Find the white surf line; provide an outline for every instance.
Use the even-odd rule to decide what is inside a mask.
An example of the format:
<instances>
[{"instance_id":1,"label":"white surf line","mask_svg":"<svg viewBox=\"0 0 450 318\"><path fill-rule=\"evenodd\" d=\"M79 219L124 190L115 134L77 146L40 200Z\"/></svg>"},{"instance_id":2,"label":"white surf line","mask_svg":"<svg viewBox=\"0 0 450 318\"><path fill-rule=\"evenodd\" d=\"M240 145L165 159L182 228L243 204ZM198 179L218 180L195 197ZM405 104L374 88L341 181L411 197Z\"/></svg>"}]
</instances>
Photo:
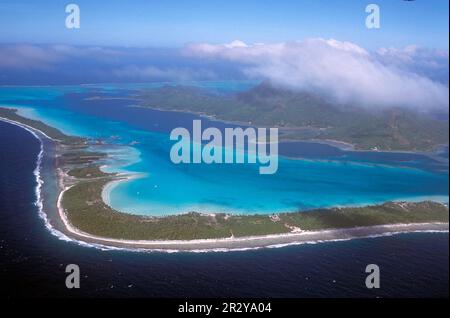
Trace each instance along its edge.
<instances>
[{"instance_id":1,"label":"white surf line","mask_svg":"<svg viewBox=\"0 0 450 318\"><path fill-rule=\"evenodd\" d=\"M37 184L35 189L36 199L35 204L38 208L38 213L40 218L44 220L45 226L51 233L63 239L68 240L72 240L61 232L57 231L50 223L46 214L43 210L43 199L41 194L42 190L42 185L44 182L41 177L41 166L44 153L44 148L43 143L36 131L41 134L47 139L54 140L41 131L22 123L15 121L2 117L0 117L0 120L19 127L27 131L33 135L40 143L40 150L37 158L36 167L33 172L36 178L36 182Z\"/></svg>"},{"instance_id":2,"label":"white surf line","mask_svg":"<svg viewBox=\"0 0 450 318\"><path fill-rule=\"evenodd\" d=\"M135 245L139 250L140 246L167 246L180 247L184 245L192 245L211 244L216 245L219 243L234 243L264 240L268 239L301 238L306 235L320 235L344 232L350 229L355 231L380 228L381 231L384 228L396 228L429 226L432 225L447 225L447 223L440 222L418 223L410 223L392 224L364 227L358 227L338 229L334 229L315 231L306 231L295 233L286 233L255 236L248 236L236 238L235 237L211 239L177 240L131 240L107 238L89 234L76 228L70 223L62 206L62 198L65 192L75 185L64 188L59 195L57 205L59 213L68 231L74 234L90 239L110 243L130 245ZM448 232L448 230L413 230L407 231L388 231L378 234L373 234L366 236L369 237L376 235L383 235L388 233L392 234L396 233L417 232L429 231L438 232ZM364 236L339 239L324 240L322 241L344 240L360 238L364 238ZM304 243L304 242L288 242L279 244L290 245ZM267 244L255 248L270 247ZM213 250L216 248L212 247L210 248L205 248L205 250ZM321 239L313 241L320 243ZM228 249L233 251L233 248ZM247 249L244 247L241 249Z\"/></svg>"},{"instance_id":3,"label":"white surf line","mask_svg":"<svg viewBox=\"0 0 450 318\"><path fill-rule=\"evenodd\" d=\"M53 139L43 132L37 129L22 123L8 119L9 118L0 117L0 120L19 127L25 130L31 134L39 141L40 145L40 150L38 155L36 167L33 172L36 178L36 182L37 184L35 188L36 200L34 203L38 208L38 215L44 222L45 228L53 235L62 241L71 242L75 243L79 245L88 247L92 247L104 250L111 249L118 249L112 246L103 246L99 244L89 243L71 238L55 228L50 222L47 215L44 211L44 207L42 195L42 185L44 182L41 177L41 167L42 161L44 154L44 148L43 143L41 139L38 134L42 134L45 138L57 142L58 140Z\"/></svg>"},{"instance_id":4,"label":"white surf line","mask_svg":"<svg viewBox=\"0 0 450 318\"><path fill-rule=\"evenodd\" d=\"M0 117L0 120L4 121L9 123L20 127L30 132L35 137L40 140L39 136L35 133L37 132L41 134L47 138L54 141L60 141L52 138L40 130L37 129L26 124L9 119L4 117Z\"/></svg>"},{"instance_id":5,"label":"white surf line","mask_svg":"<svg viewBox=\"0 0 450 318\"><path fill-rule=\"evenodd\" d=\"M178 240L130 240L106 238L89 234L82 231L76 228L70 223L62 206L62 198L65 192L75 185L66 187L58 194L57 207L58 213L66 229L71 233L88 239L97 241L135 246L134 248L105 245L97 243L91 243L71 238L53 227L49 221L47 216L43 209L43 200L41 194L41 186L43 182L40 176L40 169L44 151L43 147L43 143L36 131L51 140L56 141L43 132L25 124L2 117L0 117L1 120L20 127L26 130L39 140L41 147L38 157L38 163L35 172L37 182L36 191L37 198L36 203L39 209L39 216L44 220L46 228L54 235L62 240L74 242L80 245L105 250L151 251L166 252L224 252L254 250L264 248L278 248L292 245L311 244L344 241L355 239L372 238L395 235L405 233L448 233L448 230L417 230L395 231L387 231L382 233L344 238L330 239L320 239L301 241L283 242L272 244L263 244L259 246L229 248L213 247L208 247L197 249L182 249L176 248L185 245L193 245L227 243L235 243L271 239L301 238L305 235L320 235L343 232L350 229L355 230L362 230L387 227L411 227L435 225L448 225L448 223L437 222L423 223L413 223L393 224L365 227L360 227L314 231L306 231L295 233L285 233L256 236L250 236L235 238L234 237L214 239ZM163 248L150 248L153 246L165 246L163 245L175 247L173 249Z\"/></svg>"}]
</instances>

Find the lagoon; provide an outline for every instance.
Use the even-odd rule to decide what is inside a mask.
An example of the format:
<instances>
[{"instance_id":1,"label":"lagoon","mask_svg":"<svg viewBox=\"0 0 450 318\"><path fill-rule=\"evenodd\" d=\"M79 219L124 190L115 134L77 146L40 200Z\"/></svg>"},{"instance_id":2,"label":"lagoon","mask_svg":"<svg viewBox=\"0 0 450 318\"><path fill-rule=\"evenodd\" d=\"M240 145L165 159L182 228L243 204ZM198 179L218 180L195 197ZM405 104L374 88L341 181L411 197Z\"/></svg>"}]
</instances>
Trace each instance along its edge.
<instances>
[{"instance_id":1,"label":"lagoon","mask_svg":"<svg viewBox=\"0 0 450 318\"><path fill-rule=\"evenodd\" d=\"M104 162L106 171L122 172L137 175L134 179L109 187L109 204L114 208L123 212L149 215L162 215L184 213L191 211L210 213L220 212L246 214L285 212L323 207L374 204L392 200L416 200L431 199L448 203L448 156L440 160L430 158L420 154L396 153L377 153L344 151L330 146L304 142L290 143L280 143L280 154L278 172L272 175L259 175L257 165L247 164L210 165L206 164L174 165L170 159L170 150L174 143L170 138L170 131L177 127L192 127L192 121L200 116L191 114L153 110L134 106L133 94L146 85L98 85L43 87L0 87L0 104L19 109L22 115L40 120L69 134L84 136L103 141L104 145L95 147L110 154L110 158ZM225 94L235 90L247 88L248 83L241 84L234 82L210 82L195 84ZM234 125L202 118L202 124L205 128L216 127L221 130ZM167 84L151 83L150 87ZM101 99L91 98L95 96L105 97Z\"/></svg>"}]
</instances>

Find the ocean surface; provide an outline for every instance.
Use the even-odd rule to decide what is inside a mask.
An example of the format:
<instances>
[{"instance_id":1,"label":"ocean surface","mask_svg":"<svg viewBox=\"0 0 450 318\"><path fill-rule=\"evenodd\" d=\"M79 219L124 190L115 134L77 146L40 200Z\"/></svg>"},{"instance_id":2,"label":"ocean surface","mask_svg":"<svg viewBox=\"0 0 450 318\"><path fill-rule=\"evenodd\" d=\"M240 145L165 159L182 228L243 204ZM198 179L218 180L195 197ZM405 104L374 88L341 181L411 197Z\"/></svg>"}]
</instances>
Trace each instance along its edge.
<instances>
[{"instance_id":1,"label":"ocean surface","mask_svg":"<svg viewBox=\"0 0 450 318\"><path fill-rule=\"evenodd\" d=\"M424 155L405 153L377 153L344 151L328 145L303 142L281 143L278 173L271 175L262 175L258 173L259 165L251 164L173 164L170 158L170 149L175 142L168 139L171 129L178 127L191 128L193 120L201 117L192 114L154 110L136 107L133 95L142 88L153 88L180 83L154 83L150 84L61 86L33 87L0 87L0 104L18 108L21 115L40 120L69 134L78 135L105 142L107 145L95 148L109 153L111 159L105 162L105 171L136 173L138 178L109 187L105 197L112 207L123 212L150 215L166 215L192 211L207 212L224 212L244 214L286 212L323 207L373 204L393 200L417 200L432 199L448 203L448 153L432 159ZM187 84L197 86L217 94L228 94L248 89L255 83L243 82L192 82ZM202 118L202 127L216 127L222 130L233 125Z\"/></svg>"},{"instance_id":2,"label":"ocean surface","mask_svg":"<svg viewBox=\"0 0 450 318\"><path fill-rule=\"evenodd\" d=\"M238 252L214 253L144 253L120 251L103 251L60 240L46 229L35 205L35 193L36 181L33 173L40 144L30 133L18 127L0 122L0 160L0 297L67 297L78 296L101 297L313 297L448 297L449 249L448 233L425 233L403 234L387 237L364 239ZM81 273L81 287L78 291L65 289L65 265L74 263L79 264ZM379 265L381 273L381 289L371 291L365 287L365 266L372 263Z\"/></svg>"},{"instance_id":3,"label":"ocean surface","mask_svg":"<svg viewBox=\"0 0 450 318\"><path fill-rule=\"evenodd\" d=\"M40 147L39 142L28 132L14 125L0 122L0 254L0 293L2 297L27 296L48 297L82 296L101 297L115 296L128 297L350 297L448 297L449 240L448 233L414 233L383 237L236 252L216 253L143 253L128 251L105 251L61 240L46 229L36 206L36 178L34 172ZM422 182L420 186L404 188L405 195L411 197L418 195L448 195L448 184L442 189L441 177L448 180L448 153L443 155L444 163L418 155L354 153L343 152L332 147L298 143L288 146L288 150L295 152L309 163L320 162L328 163L334 169L350 166L362 167L360 173L375 168L374 178L387 171L397 178L411 178L409 183ZM126 125L144 135L156 132L145 132L133 124L115 121L104 114L95 116L96 108L73 112L69 106L71 102L82 105L82 99L70 87L70 96L50 92L49 88L30 88L26 93L22 89L8 88L15 99L8 95L7 100L20 102L25 112L42 116L70 132L90 136L95 132L95 126L70 125L71 121L98 120L98 137L115 139L113 134L108 136L102 127L119 127L118 132ZM107 150L117 154L109 169L134 169L139 172L143 161L142 148L123 146L125 136L121 136L117 146L108 146ZM72 263L79 264L81 272L81 287L78 291L65 289L65 266ZM370 290L365 287L365 266L373 263L379 265L381 272L381 289ZM164 112L149 112L154 116L173 116ZM399 186L407 182L395 179ZM32 90L39 102L32 98ZM117 188L118 194L126 190ZM26 108L33 104L36 109ZM4 90L0 96L6 97ZM66 113L67 118L58 112ZM351 163L344 164L350 158ZM358 198L358 191L353 196Z\"/></svg>"}]
</instances>

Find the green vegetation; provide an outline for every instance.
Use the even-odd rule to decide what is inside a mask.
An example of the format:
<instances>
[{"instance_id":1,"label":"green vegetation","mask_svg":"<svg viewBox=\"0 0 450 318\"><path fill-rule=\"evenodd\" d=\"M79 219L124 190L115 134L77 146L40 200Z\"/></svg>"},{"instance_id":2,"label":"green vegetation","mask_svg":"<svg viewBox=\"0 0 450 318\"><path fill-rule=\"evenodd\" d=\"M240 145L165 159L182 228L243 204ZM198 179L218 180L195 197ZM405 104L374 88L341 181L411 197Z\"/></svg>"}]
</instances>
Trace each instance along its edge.
<instances>
[{"instance_id":1,"label":"green vegetation","mask_svg":"<svg viewBox=\"0 0 450 318\"><path fill-rule=\"evenodd\" d=\"M75 181L74 185L65 192L62 203L68 218L75 227L89 234L110 238L137 240L180 240L250 236L287 233L296 230L316 230L401 223L444 222L448 223L449 219L448 207L432 202L408 203L388 203L381 205L364 207L321 209L304 212L284 213L277 215L228 215L223 213L207 215L194 212L181 215L174 215L162 217L150 217L126 214L114 210L103 202L101 195L103 187L109 182L120 179L117 175L101 172L97 161L107 156L101 152L88 151L84 139L65 135L58 130L41 122L27 119L16 114L15 110L0 108L0 116L26 124L42 131L51 137L60 141L63 146L59 149L63 152L58 158L58 163Z\"/></svg>"},{"instance_id":2,"label":"green vegetation","mask_svg":"<svg viewBox=\"0 0 450 318\"><path fill-rule=\"evenodd\" d=\"M427 114L421 114L401 108L392 109L376 112L352 105L336 105L316 95L274 88L266 82L248 91L231 95L213 94L197 88L178 86L168 86L157 89L149 89L141 92L139 106L166 110L187 111L207 115L223 120L241 122L257 126L272 127L280 127L281 138L286 140L329 139L347 142L355 145L357 149L402 150L429 150L440 144L448 144L449 127L448 120L438 120Z\"/></svg>"},{"instance_id":3,"label":"green vegetation","mask_svg":"<svg viewBox=\"0 0 450 318\"><path fill-rule=\"evenodd\" d=\"M288 213L280 216L283 221L291 225L299 227L305 230L317 230L327 228L343 228L361 226L369 226L385 224L408 223L445 222L449 222L449 213L448 208L441 204L429 201L415 203L395 202L390 202L380 205L360 207L333 208L316 210L303 213Z\"/></svg>"},{"instance_id":4,"label":"green vegetation","mask_svg":"<svg viewBox=\"0 0 450 318\"><path fill-rule=\"evenodd\" d=\"M164 218L146 217L127 214L114 211L103 202L101 196L101 191L103 187L109 180L100 180L96 181L87 181L79 183L71 188L64 194L63 201L63 205L66 211L68 218L73 225L81 230L91 234L111 238L134 239L190 239L202 237L218 237L231 236L225 229L212 226L215 222L213 218L192 213L179 216L169 216Z\"/></svg>"},{"instance_id":5,"label":"green vegetation","mask_svg":"<svg viewBox=\"0 0 450 318\"><path fill-rule=\"evenodd\" d=\"M382 205L356 208L328 209L315 210L306 212L286 213L275 216L255 215L248 216L219 214L213 215L206 215L193 212L186 214L161 217L151 217L132 215L115 211L104 203L101 197L101 192L104 185L113 179L108 177L101 180L83 181L70 188L64 195L63 204L70 222L76 227L84 232L103 237L134 240L193 239L230 237L232 234L236 237L285 233L290 232L295 226L305 230L315 230L400 223L437 222L448 222L449 218L448 208L440 204L431 202L411 203L387 203Z\"/></svg>"},{"instance_id":6,"label":"green vegetation","mask_svg":"<svg viewBox=\"0 0 450 318\"><path fill-rule=\"evenodd\" d=\"M115 174L109 173L104 173L104 172L100 170L99 166L95 166L89 165L91 166L82 167L73 169L68 171L68 175L77 178L81 179L92 178L99 178L107 176L111 176Z\"/></svg>"},{"instance_id":7,"label":"green vegetation","mask_svg":"<svg viewBox=\"0 0 450 318\"><path fill-rule=\"evenodd\" d=\"M41 131L48 136L53 139L58 140L64 144L77 144L85 142L83 138L70 136L64 134L56 128L49 126L44 123L40 121L29 119L21 116L17 114L17 110L13 109L0 107L0 117L6 118L15 121L19 122L34 128Z\"/></svg>"},{"instance_id":8,"label":"green vegetation","mask_svg":"<svg viewBox=\"0 0 450 318\"><path fill-rule=\"evenodd\" d=\"M106 157L106 154L101 152L96 152L80 150L75 150L77 151L69 151L62 154L59 158L59 162L63 164L88 164L94 162L98 160Z\"/></svg>"}]
</instances>

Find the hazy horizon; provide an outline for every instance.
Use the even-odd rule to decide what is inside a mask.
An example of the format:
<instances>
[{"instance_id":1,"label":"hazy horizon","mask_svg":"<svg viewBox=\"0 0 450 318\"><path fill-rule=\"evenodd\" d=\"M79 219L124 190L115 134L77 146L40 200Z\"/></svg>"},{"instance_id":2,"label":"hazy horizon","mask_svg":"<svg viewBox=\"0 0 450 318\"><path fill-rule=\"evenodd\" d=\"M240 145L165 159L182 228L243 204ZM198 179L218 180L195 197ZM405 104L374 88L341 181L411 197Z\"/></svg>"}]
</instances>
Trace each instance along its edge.
<instances>
[{"instance_id":1,"label":"hazy horizon","mask_svg":"<svg viewBox=\"0 0 450 318\"><path fill-rule=\"evenodd\" d=\"M100 3L82 0L74 2L80 10L80 28L66 28L66 2L57 0L35 2L3 0L0 16L0 85L33 85L99 83L130 83L166 81L245 80L269 81L285 88L321 94L336 102L375 106L381 108L403 105L416 109L439 109L448 108L449 93L448 2L440 0L427 1L377 0L380 12L380 28L367 28L366 1L280 1L216 1L184 3L180 1L148 2L144 1Z\"/></svg>"}]
</instances>

